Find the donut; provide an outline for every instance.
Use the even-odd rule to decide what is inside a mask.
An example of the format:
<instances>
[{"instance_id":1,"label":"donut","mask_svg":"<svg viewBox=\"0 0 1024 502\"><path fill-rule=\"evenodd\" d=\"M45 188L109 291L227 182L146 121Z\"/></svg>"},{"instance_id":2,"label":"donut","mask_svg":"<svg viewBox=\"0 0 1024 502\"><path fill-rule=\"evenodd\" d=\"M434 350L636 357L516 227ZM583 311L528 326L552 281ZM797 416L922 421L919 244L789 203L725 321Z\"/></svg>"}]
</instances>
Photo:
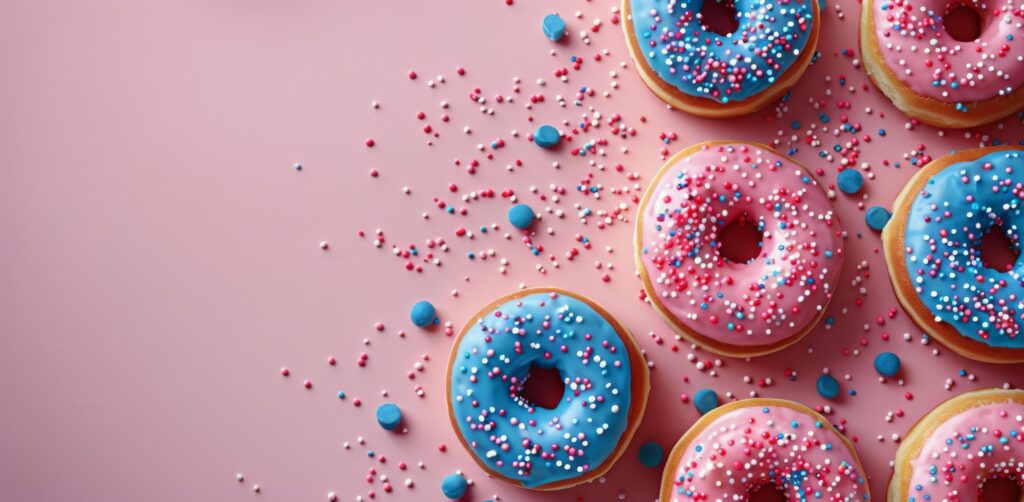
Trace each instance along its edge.
<instances>
[{"instance_id":1,"label":"donut","mask_svg":"<svg viewBox=\"0 0 1024 502\"><path fill-rule=\"evenodd\" d=\"M895 466L888 488L888 502L926 502L955 501L970 502L980 500L979 493L985 481L996 478L1007 478L1016 482L1017 486L1024 486L1024 390L984 389L966 393L943 402L918 421L904 438L896 453Z\"/></svg>"},{"instance_id":2,"label":"donut","mask_svg":"<svg viewBox=\"0 0 1024 502\"><path fill-rule=\"evenodd\" d=\"M982 260L980 242L985 233L1000 229L1018 246L1024 224L1024 147L991 147L963 151L936 159L917 172L896 198L892 218L883 229L882 238L891 281L899 300L914 321L933 338L965 357L988 362L1007 363L1024 361L1024 337L1020 334L1024 319L1024 262L1019 260L1008 272L987 268Z\"/></svg>"},{"instance_id":3,"label":"donut","mask_svg":"<svg viewBox=\"0 0 1024 502\"><path fill-rule=\"evenodd\" d=\"M623 0L624 28L628 47L643 81L661 99L675 108L700 116L717 118L739 116L753 112L779 98L792 87L810 64L819 36L820 14L817 0L710 0L724 2L736 10L737 29L726 36L708 29L703 23L703 0Z\"/></svg>"},{"instance_id":4,"label":"donut","mask_svg":"<svg viewBox=\"0 0 1024 502\"><path fill-rule=\"evenodd\" d=\"M481 468L494 477L533 490L553 490L566 488L594 479L609 470L628 445L645 410L649 388L648 367L630 332L599 305L579 295L555 288L526 289L497 299L475 314L455 339L448 367L446 392L450 419L460 441ZM553 410L536 405L520 395L533 367L557 368L566 390Z\"/></svg>"},{"instance_id":5,"label":"donut","mask_svg":"<svg viewBox=\"0 0 1024 502\"><path fill-rule=\"evenodd\" d=\"M691 502L698 501L719 502L750 499L750 494L763 487L781 490L786 500L845 502L866 501L870 499L869 488L862 465L853 446L847 438L836 432L826 418L799 403L779 399L753 398L728 403L704 415L682 436L669 455L662 479L659 500L663 502Z\"/></svg>"},{"instance_id":6,"label":"donut","mask_svg":"<svg viewBox=\"0 0 1024 502\"><path fill-rule=\"evenodd\" d=\"M705 142L686 148L670 158L653 179L639 205L635 237L636 260L646 297L681 336L718 354L739 357L757 356L777 351L797 342L823 317L838 280L843 261L842 230L825 192L801 165L766 146L747 142ZM736 220L751 223L761 235L762 243L758 256L745 263L734 262L723 256L719 233Z\"/></svg>"},{"instance_id":7,"label":"donut","mask_svg":"<svg viewBox=\"0 0 1024 502\"><path fill-rule=\"evenodd\" d=\"M991 3L974 0L864 0L861 10L860 43L863 62L870 79L898 108L912 118L937 127L966 128L997 120L1017 112L1024 104L1024 93L1021 89L1024 78L1024 41L1021 21L1024 14L1012 0L995 0ZM944 27L943 16L959 8L972 9L980 19L980 35L974 41L957 41Z\"/></svg>"}]
</instances>

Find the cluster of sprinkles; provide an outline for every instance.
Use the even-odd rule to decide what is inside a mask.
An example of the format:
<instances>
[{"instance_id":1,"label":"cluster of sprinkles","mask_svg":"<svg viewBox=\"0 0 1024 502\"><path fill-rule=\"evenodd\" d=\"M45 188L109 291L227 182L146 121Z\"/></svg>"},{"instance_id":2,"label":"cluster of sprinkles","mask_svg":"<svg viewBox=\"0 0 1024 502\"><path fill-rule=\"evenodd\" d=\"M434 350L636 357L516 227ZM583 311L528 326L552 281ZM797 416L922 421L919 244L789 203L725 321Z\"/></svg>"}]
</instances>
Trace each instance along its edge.
<instances>
[{"instance_id":1,"label":"cluster of sprinkles","mask_svg":"<svg viewBox=\"0 0 1024 502\"><path fill-rule=\"evenodd\" d=\"M1024 482L1024 406L1018 402L1003 402L970 408L953 415L939 425L925 438L919 455L909 460L912 470L906 502L923 502L949 500L970 500L987 481L999 478L1011 480L1019 486Z\"/></svg>"},{"instance_id":2,"label":"cluster of sprinkles","mask_svg":"<svg viewBox=\"0 0 1024 502\"><path fill-rule=\"evenodd\" d=\"M803 412L779 406L736 408L717 418L692 440L676 467L672 501L719 501L744 499L757 488L766 484L782 492L787 500L853 502L869 500L865 475L861 472L854 456L827 422L817 420Z\"/></svg>"},{"instance_id":3,"label":"cluster of sprinkles","mask_svg":"<svg viewBox=\"0 0 1024 502\"><path fill-rule=\"evenodd\" d=\"M617 448L619 439L627 428L631 394L631 367L627 350L614 326L584 302L565 295L537 292L505 303L481 316L462 338L453 353L450 404L461 435L479 461L501 474L528 487L536 487L586 474L601 465ZM524 397L523 390L534 367L553 367L557 369L565 387L563 396L554 408L545 408Z\"/></svg>"},{"instance_id":4,"label":"cluster of sprinkles","mask_svg":"<svg viewBox=\"0 0 1024 502\"><path fill-rule=\"evenodd\" d=\"M974 161L952 164L933 176L913 201L906 225L905 244L907 272L918 296L938 320L946 322L963 335L995 347L1024 347L1024 338L1019 335L1024 322L1024 283L1016 266L1002 272L991 269L984 263L980 244L983 236L990 231L1003 232L1014 248L1019 249L1024 213L1024 157L1021 150L1008 150L987 155Z\"/></svg>"},{"instance_id":5,"label":"cluster of sprinkles","mask_svg":"<svg viewBox=\"0 0 1024 502\"><path fill-rule=\"evenodd\" d=\"M734 32L723 35L707 30L700 8L705 2L688 0L632 0L632 12L637 43L647 62L661 78L674 85L685 94L708 98L724 103L743 100L766 89L777 81L799 58L810 37L813 19L812 1L779 0L738 0L734 6L739 25Z\"/></svg>"},{"instance_id":6,"label":"cluster of sprinkles","mask_svg":"<svg viewBox=\"0 0 1024 502\"><path fill-rule=\"evenodd\" d=\"M947 3L928 0L878 0L873 3L873 16L878 43L886 64L897 78L907 84L913 92L948 103L954 103L958 111L967 111L971 103L1012 94L1020 85L1018 81L1024 73L1024 57L1019 46L1019 40L1024 12L1010 0L989 3L974 1L962 2L979 16L982 33L975 40L961 41L954 38L943 26L943 17L953 9Z\"/></svg>"},{"instance_id":7,"label":"cluster of sprinkles","mask_svg":"<svg viewBox=\"0 0 1024 502\"><path fill-rule=\"evenodd\" d=\"M449 174L433 194L430 188L406 185L384 158L364 167L371 183L399 184L394 188L406 197L426 193L434 198L418 216L424 220L444 221L445 231L434 231L430 236L400 236L409 229L360 231L358 238L395 256L397 264L411 272L437 271L440 275L461 265L453 256L467 258L463 265L492 263L502 277L522 275L510 265L517 257L488 244L487 239L521 241L528 251L521 256L538 262L535 270L542 273L573 261L591 262L604 283L618 260L598 231L629 222L643 188L641 173L649 173L656 163L649 159L666 158L679 145L694 141L686 127L672 126L681 132L661 132L655 149L648 152L638 148L653 133L645 128L649 117L628 110L613 110L614 101L601 101L619 90L620 78L631 71L617 50L579 50L596 42L622 38L616 30L600 31L601 19L586 20L581 12L543 22L544 35L567 44L551 50L552 71L535 80L512 78L511 91L472 87L467 97L447 95L434 104L407 109L407 117L417 131L421 131L427 148L464 140L473 145L448 161ZM931 159L923 144L905 146L907 152L872 164L871 159L898 150L887 144L887 151L865 150L888 136L885 114L863 105L862 96L868 93L866 79L840 74L812 75L806 78L823 78L824 86L813 85L796 96L788 96L762 117L766 124L778 123L779 131L762 140L790 155L802 154L816 160L813 173L822 181L849 170L862 175L859 187L855 191L848 182L856 174L846 174L827 187L840 202L867 209L871 186L879 169L919 168ZM719 44L694 39L677 25L678 18L665 17L673 41L656 33L656 46L675 46L674 61L681 61L679 49L688 38L693 53L707 55L700 61L710 72L700 78L703 89L724 100L737 98L769 82L785 69L778 62L797 55L794 47L786 47L797 32L732 34L733 42ZM667 351L657 357L678 355L690 363L684 365L682 382L717 387L679 395L688 412L710 407L710 396L728 401L739 397L726 391L728 384L748 386L751 398L779 382L814 392L815 378L798 378L797 371L754 367L739 379L726 362L702 352L700 348L652 335L654 346L665 346ZM387 496L403 486L412 491L416 487L410 465L426 475L426 462L396 462L390 457L408 456L414 451L385 452L389 448L362 437L344 443L344 451L357 450L372 466L365 472L368 489L353 497L357 502ZM318 379L316 390L326 388L331 400L346 405L366 427L397 427L392 434L404 434L401 427L402 412L415 415L417 409L407 404L415 399L395 401L403 408L385 407L381 416L374 414L387 399L374 399L364 382L345 382L344 391ZM577 181L569 184L539 182L528 190L510 189L511 183L486 186L471 181L481 171L502 170L511 175L564 178L560 173L572 169ZM717 49L740 47L755 36L771 41L771 64L766 60L736 58L736 50L724 64L735 64L739 70L728 69L706 51L714 46ZM455 67L454 75L432 77L410 70L399 77L437 92L470 82L465 67ZM528 161L523 149L537 149L535 131L543 124L556 129L559 139L550 152L551 162ZM899 325L864 322L859 346L842 350L842 357L858 357L872 335L887 344L891 330L899 330ZM345 356L341 364L352 363L359 371L385 371L391 365L368 364L371 353L377 362L383 360L366 338L350 359ZM429 494L460 495L474 483L459 471L449 476L439 490L436 483L427 488ZM902 354L920 347L939 355L933 343L915 331L891 333L894 340L905 340L906 346L897 349ZM377 133L358 138L358 145L379 156L395 148L395 141ZM835 402L814 406L820 412L830 415L845 396L855 396L851 374L830 373L843 382L841 394ZM849 284L860 307L870 276L866 261L857 264L856 276ZM651 467L663 460L657 443L645 443L637 458L623 460ZM967 368L945 379L944 389L949 392L959 382L974 386L978 380ZM482 121L500 117L506 129L523 111L528 114L515 129L498 130L489 123L471 124L474 112ZM413 381L430 359L427 353L413 363L395 365ZM436 326L439 320L423 305L412 315L414 325ZM829 316L824 329L832 328L838 318L844 332L850 329L847 307L837 308L836 316ZM535 218L528 225L524 210L514 222L505 213L517 204L528 203ZM788 19L797 19L798 5L791 2L772 3L775 15L784 11ZM832 53L832 57L859 70L859 62L853 49ZM987 132L964 132L964 142L999 143ZM383 323L374 324L376 336L406 338L406 331L386 328ZM315 397L312 379L301 377L291 382L300 391ZM308 173L322 167L311 163L285 165L296 173ZM546 117L545 123L534 112L571 111L563 120ZM890 409L883 415L886 423L908 415L902 408ZM611 160L612 155L652 154L632 162ZM415 382L409 382L416 397L425 398L426 390ZM452 322L443 323L437 332L452 336ZM618 24L618 7L611 7L610 24ZM450 455L448 445L437 444L437 455ZM603 250L609 255L588 259L586 253ZM686 4L672 2L674 14L681 14ZM431 349L431 353L444 359L447 348ZM894 318L884 307L878 315L879 320ZM836 421L836 429L845 433L846 418ZM326 253L346 246L318 245ZM469 282L470 275L453 275L460 284ZM380 100L371 102L371 110L385 110ZM902 128L910 130L919 124L907 119ZM327 492L328 501L337 500L340 492ZM880 363L887 373L892 371L892 361ZM447 462L472 463L460 456ZM551 225L564 220L557 234ZM452 299L459 299L458 289L451 289ZM291 370L281 368L281 376L289 377ZM552 135L540 143L556 143ZM840 5L835 5L838 19L842 19ZM253 491L259 493L264 488L253 484ZM403 316L411 316L407 308L401 308ZM337 363L332 355L328 360L332 367ZM681 66L676 75L686 78ZM982 66L972 73L989 71ZM753 10L759 16L769 11Z\"/></svg>"},{"instance_id":8,"label":"cluster of sprinkles","mask_svg":"<svg viewBox=\"0 0 1024 502\"><path fill-rule=\"evenodd\" d=\"M807 319L813 319L828 301L844 254L839 244L837 219L814 180L801 168L772 153L741 145L710 145L671 166L659 180L645 213L642 253L651 270L647 271L663 303L686 324L699 327L701 334L719 331L757 338L772 336L781 340L802 330ZM721 254L720 231L737 220L753 226L763 239L760 255L738 268Z\"/></svg>"}]
</instances>

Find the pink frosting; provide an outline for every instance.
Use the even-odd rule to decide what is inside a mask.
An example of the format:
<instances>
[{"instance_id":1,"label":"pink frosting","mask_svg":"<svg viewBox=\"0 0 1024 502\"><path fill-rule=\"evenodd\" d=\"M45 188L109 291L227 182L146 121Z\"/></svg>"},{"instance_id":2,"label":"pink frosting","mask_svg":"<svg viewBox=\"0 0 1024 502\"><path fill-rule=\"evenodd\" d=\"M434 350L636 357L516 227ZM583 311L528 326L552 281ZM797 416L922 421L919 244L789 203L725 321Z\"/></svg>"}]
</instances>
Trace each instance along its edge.
<instances>
[{"instance_id":1,"label":"pink frosting","mask_svg":"<svg viewBox=\"0 0 1024 502\"><path fill-rule=\"evenodd\" d=\"M1024 76L1024 52L1021 19L1024 15L1019 9L1015 9L1011 0L988 3L966 0L875 0L872 5L875 34L886 66L915 93L950 103L970 103L1009 94L1019 87ZM982 19L982 32L977 40L966 42L955 41L944 29L941 18L949 7L962 4L970 5L978 11Z\"/></svg>"},{"instance_id":2,"label":"pink frosting","mask_svg":"<svg viewBox=\"0 0 1024 502\"><path fill-rule=\"evenodd\" d=\"M780 154L749 144L710 145L664 170L642 212L641 256L654 291L672 316L693 331L720 342L738 346L768 345L793 337L806 328L826 306L842 268L842 253L839 223L824 192L804 169ZM738 218L743 218L763 229L761 254L749 263L734 263L719 255L718 230Z\"/></svg>"},{"instance_id":3,"label":"pink frosting","mask_svg":"<svg viewBox=\"0 0 1024 502\"><path fill-rule=\"evenodd\" d=\"M954 500L961 502L970 502L978 500L979 488L985 480L997 477L1013 479L1020 485L1024 484L1024 404L1012 402L978 406L959 413L937 427L925 441L918 457L909 463L912 470L907 498L922 502L929 496L931 501Z\"/></svg>"},{"instance_id":4,"label":"pink frosting","mask_svg":"<svg viewBox=\"0 0 1024 502\"><path fill-rule=\"evenodd\" d=\"M766 484L782 491L788 500L839 501L865 501L869 499L869 489L856 457L827 422L819 422L815 417L791 408L771 405L738 408L722 415L709 424L691 441L675 467L671 501L676 502L747 500L749 492Z\"/></svg>"}]
</instances>

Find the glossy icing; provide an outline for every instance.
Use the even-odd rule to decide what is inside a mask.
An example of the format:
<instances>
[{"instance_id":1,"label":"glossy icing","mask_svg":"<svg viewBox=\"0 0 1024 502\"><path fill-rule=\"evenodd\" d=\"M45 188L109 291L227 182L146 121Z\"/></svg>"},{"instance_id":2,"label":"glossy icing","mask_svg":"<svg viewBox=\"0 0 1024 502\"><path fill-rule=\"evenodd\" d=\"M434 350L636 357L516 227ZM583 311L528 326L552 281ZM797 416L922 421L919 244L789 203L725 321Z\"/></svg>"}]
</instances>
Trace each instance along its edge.
<instances>
[{"instance_id":1,"label":"glossy icing","mask_svg":"<svg viewBox=\"0 0 1024 502\"><path fill-rule=\"evenodd\" d=\"M763 485L780 489L788 501L869 501L869 488L855 456L830 425L805 412L788 407L775 405L761 406L753 405L737 408L715 418L691 440L675 465L671 501L678 502L747 500L750 492Z\"/></svg>"},{"instance_id":2,"label":"glossy icing","mask_svg":"<svg viewBox=\"0 0 1024 502\"><path fill-rule=\"evenodd\" d=\"M1024 260L1018 260L1009 272L996 271L983 265L979 247L982 236L991 229L1001 226L1011 240L1019 246L1019 230L1024 224L1022 201L1024 197L1024 150L1007 150L990 153L970 162L955 163L933 175L912 202L906 224L905 239L905 261L909 278L919 299L937 319L952 326L962 335L993 347L1024 348L1024 337L1019 336L1024 310Z\"/></svg>"},{"instance_id":3,"label":"glossy icing","mask_svg":"<svg viewBox=\"0 0 1024 502\"><path fill-rule=\"evenodd\" d=\"M631 398L631 368L627 348L612 324L587 304L573 297L546 292L536 293L505 303L483 316L462 338L453 356L450 403L461 434L474 454L491 469L530 488L580 476L598 467L611 456L628 427ZM531 366L557 367L565 383L565 391L560 404L554 409L535 407L518 395Z\"/></svg>"},{"instance_id":4,"label":"glossy icing","mask_svg":"<svg viewBox=\"0 0 1024 502\"><path fill-rule=\"evenodd\" d=\"M875 0L872 4L875 35L885 64L895 76L917 94L948 103L957 103L959 108L971 103L1009 94L1020 87L1024 72L1024 61L1020 37L1022 13L1011 0L996 0L990 3L973 0L952 2L948 0ZM972 6L982 18L982 32L977 40L966 42L956 41L944 30L942 18L949 6L960 3Z\"/></svg>"},{"instance_id":5,"label":"glossy icing","mask_svg":"<svg viewBox=\"0 0 1024 502\"><path fill-rule=\"evenodd\" d=\"M979 500L979 488L985 480L996 477L1013 479L1020 485L1024 485L1024 403L1009 402L974 407L952 416L933 431L925 440L918 456L910 461L911 474L906 502L938 502L949 500L972 502Z\"/></svg>"},{"instance_id":6,"label":"glossy icing","mask_svg":"<svg viewBox=\"0 0 1024 502\"><path fill-rule=\"evenodd\" d=\"M825 308L838 279L843 259L839 223L824 192L806 171L786 157L752 144L709 145L663 170L642 210L641 258L655 295L675 319L696 333L730 345L749 346L774 344L800 334ZM749 263L734 263L719 256L718 230L743 215L763 232L762 251Z\"/></svg>"},{"instance_id":7,"label":"glossy icing","mask_svg":"<svg viewBox=\"0 0 1024 502\"><path fill-rule=\"evenodd\" d=\"M687 95L711 99L724 103L744 100L767 89L798 60L810 37L813 24L813 8L811 0L735 0L739 26L735 32L724 36L704 29L698 16L703 6L703 0L630 0L633 26L639 48L647 63L660 78Z\"/></svg>"}]
</instances>

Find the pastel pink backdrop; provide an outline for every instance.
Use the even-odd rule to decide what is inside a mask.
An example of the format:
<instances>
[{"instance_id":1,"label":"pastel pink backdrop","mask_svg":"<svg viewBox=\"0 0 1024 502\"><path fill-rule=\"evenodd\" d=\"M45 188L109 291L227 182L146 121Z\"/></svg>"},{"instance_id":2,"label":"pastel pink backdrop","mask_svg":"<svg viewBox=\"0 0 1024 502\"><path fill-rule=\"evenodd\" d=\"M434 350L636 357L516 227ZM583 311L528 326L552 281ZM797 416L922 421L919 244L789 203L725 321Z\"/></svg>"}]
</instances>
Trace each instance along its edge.
<instances>
[{"instance_id":1,"label":"pastel pink backdrop","mask_svg":"<svg viewBox=\"0 0 1024 502\"><path fill-rule=\"evenodd\" d=\"M859 395L839 399L829 419L845 423L867 467L875 499L882 500L898 435L937 402L971 388L1019 384L1020 367L972 363L934 344L923 345L905 313L876 324L895 304L876 234L866 229L857 199L839 195L836 205L848 230L846 267L830 312L837 320L783 353L750 361L724 359L715 377L686 360L690 345L675 342L668 327L639 297L630 241L635 206L630 202L661 164L659 131L678 133L668 152L705 139L798 140L797 159L826 172L819 181L834 184L838 164L816 154L853 136L824 134L820 148L803 145L803 133L826 112L834 129L842 112L864 125L861 161L871 164L866 205L887 205L916 168L900 157L922 142L933 157L988 140L921 126L905 132L906 119L877 92L843 49L856 49L857 2L828 0L819 62L805 74L780 118L770 109L746 118L714 122L668 110L639 82L608 1L464 0L383 2L230 0L173 2L100 0L88 2L0 2L0 235L0 500L324 500L332 490L344 501L374 490L378 500L438 500L440 478L458 468L475 482L468 499L537 500L653 500L662 470L640 467L636 448L652 439L669 448L698 415L679 395L707 387L745 397L752 392L823 406L813 382L826 365ZM650 407L632 446L604 480L564 492L534 494L487 478L459 445L447 422L443 372L452 340L439 331L424 332L408 323L409 305L430 298L456 330L479 306L521 284L570 288L600 301L632 329L653 364ZM605 124L580 137L609 137L606 157L573 157L567 147L550 153L529 145L524 135L542 121L577 123L591 105L606 118L618 112L638 135L622 141ZM546 213L534 238L546 251L534 258L515 235L505 240L507 201L499 197L463 203L462 194L486 188L510 189L537 209L563 209L564 219ZM440 267L425 262L423 273L407 271L390 250L439 237L449 243ZM372 419L384 391L406 411L407 434L384 433ZM878 382L870 361L882 349L903 357L905 385ZM570 22L570 41L552 45L540 33L540 18L555 10ZM596 217L580 223L574 204L599 210L627 203L626 220L598 229ZM1021 123L1015 117L979 131L1010 142L1021 139ZM590 172L605 186L601 200L583 197L574 186ZM562 84L552 73L575 53L587 61ZM434 196L468 209L468 216L448 215L436 208ZM496 114L486 115L466 96L477 86ZM475 148L499 138L508 143L489 160ZM512 103L496 104L494 94L510 95L517 75L523 88ZM587 47L579 36L596 17L603 21ZM586 84L599 92L574 107L574 92ZM473 177L452 159L482 161ZM743 382L744 375L775 380L765 389ZM532 113L523 106L535 92L547 97ZM569 190L558 203L551 202L551 183ZM618 163L641 176L636 182L611 168ZM377 227L387 236L382 250L371 245ZM465 253L489 250L496 256L469 261ZM586 251L572 237L579 232L594 244ZM441 133L430 147L425 122ZM454 235L458 226L474 230L474 239ZM395 485L392 494L382 490L381 473ZM962 367L978 377L974 382L956 375ZM899 409L906 414L887 423L885 413ZM582 252L571 262L563 254L574 246ZM370 356L364 369L355 364L361 351ZM494 223L502 228L482 235L478 228ZM783 377L786 367L798 371L793 383ZM439 120L446 99L451 122ZM427 353L422 373L412 368ZM517 158L524 166L505 170Z\"/></svg>"}]
</instances>

